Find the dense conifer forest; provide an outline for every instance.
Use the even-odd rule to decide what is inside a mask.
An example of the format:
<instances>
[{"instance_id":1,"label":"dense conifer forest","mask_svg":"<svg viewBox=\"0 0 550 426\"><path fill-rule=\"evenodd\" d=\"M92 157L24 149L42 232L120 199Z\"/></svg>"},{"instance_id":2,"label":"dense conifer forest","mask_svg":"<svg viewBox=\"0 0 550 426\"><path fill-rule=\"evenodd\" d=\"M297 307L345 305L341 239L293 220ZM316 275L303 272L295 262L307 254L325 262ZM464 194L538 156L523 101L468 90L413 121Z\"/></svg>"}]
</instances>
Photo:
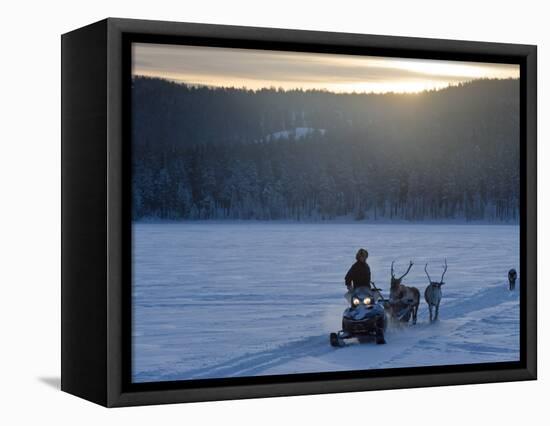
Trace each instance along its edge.
<instances>
[{"instance_id":1,"label":"dense conifer forest","mask_svg":"<svg viewBox=\"0 0 550 426\"><path fill-rule=\"evenodd\" d=\"M517 222L519 203L519 80L479 80L440 90L411 94L339 94L323 91L282 90L274 88L254 91L244 89L198 87L151 78L134 77L132 92L132 208L134 220L256 219L265 220L326 220L345 217L357 220L447 220Z\"/></svg>"}]
</instances>

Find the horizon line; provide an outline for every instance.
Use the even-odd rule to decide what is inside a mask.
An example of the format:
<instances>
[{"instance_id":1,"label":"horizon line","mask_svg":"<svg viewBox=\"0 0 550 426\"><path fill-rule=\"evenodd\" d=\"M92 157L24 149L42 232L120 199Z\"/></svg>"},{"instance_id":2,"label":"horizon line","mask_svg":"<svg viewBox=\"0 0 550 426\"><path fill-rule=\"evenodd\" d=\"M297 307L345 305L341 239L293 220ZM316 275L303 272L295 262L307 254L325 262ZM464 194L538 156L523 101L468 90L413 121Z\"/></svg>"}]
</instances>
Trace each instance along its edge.
<instances>
[{"instance_id":1,"label":"horizon line","mask_svg":"<svg viewBox=\"0 0 550 426\"><path fill-rule=\"evenodd\" d=\"M502 78L496 77L482 77L469 80L454 82L448 82L445 86L426 88L417 91L405 90L399 91L395 90L377 91L336 91L325 88L307 88L299 87L287 88L275 85L256 88L232 85L219 85L189 82L174 78L167 78L156 75L152 75L132 73L132 78L140 78L165 81L173 84L195 88L205 88L214 90L218 89L223 90L239 90L256 93L263 91L274 91L287 93L294 92L298 92L313 93L318 92L339 95L383 95L387 94L402 95L417 95L427 93L439 92L445 90L459 87L482 81L499 81L520 80L520 77L506 77Z\"/></svg>"}]
</instances>

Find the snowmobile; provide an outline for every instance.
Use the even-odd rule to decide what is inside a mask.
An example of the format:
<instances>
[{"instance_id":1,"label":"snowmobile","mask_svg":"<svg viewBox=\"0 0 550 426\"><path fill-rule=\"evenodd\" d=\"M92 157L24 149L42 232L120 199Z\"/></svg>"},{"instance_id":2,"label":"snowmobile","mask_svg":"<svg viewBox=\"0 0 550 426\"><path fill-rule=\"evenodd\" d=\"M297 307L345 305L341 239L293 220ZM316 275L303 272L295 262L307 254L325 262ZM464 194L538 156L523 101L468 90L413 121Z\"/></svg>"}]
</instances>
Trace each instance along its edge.
<instances>
[{"instance_id":1,"label":"snowmobile","mask_svg":"<svg viewBox=\"0 0 550 426\"><path fill-rule=\"evenodd\" d=\"M340 347L345 345L345 339L356 338L362 343L375 339L377 344L381 344L386 343L384 336L387 324L385 308L387 301L381 295L380 290L375 287L371 290L365 286L350 290L346 295L346 299L350 302L350 306L343 312L342 328L339 332L330 334L330 344L335 347Z\"/></svg>"}]
</instances>

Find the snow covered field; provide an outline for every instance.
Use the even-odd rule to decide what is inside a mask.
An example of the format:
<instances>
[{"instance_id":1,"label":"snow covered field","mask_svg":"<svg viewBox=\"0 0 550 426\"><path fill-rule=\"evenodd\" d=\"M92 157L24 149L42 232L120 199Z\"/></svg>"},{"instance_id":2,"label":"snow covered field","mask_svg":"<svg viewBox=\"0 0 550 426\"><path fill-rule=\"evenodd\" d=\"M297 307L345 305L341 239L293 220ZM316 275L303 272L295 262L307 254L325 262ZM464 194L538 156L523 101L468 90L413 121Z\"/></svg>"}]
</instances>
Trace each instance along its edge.
<instances>
[{"instance_id":1,"label":"snow covered field","mask_svg":"<svg viewBox=\"0 0 550 426\"><path fill-rule=\"evenodd\" d=\"M522 278L519 270L519 227L514 225L296 224L271 222L186 222L181 224L134 224L134 275L133 276L133 381L140 382L519 360L519 280ZM368 259L376 285L388 295L391 261L396 259L396 275L403 272L411 258L416 263L403 283L420 288L421 294L418 325L388 331L386 345L359 344L352 341L346 348L333 348L329 345L328 332L337 331L345 308L343 276L354 261L355 252L360 246L369 249ZM440 277L445 256L449 265L443 288L439 322L429 325L427 307L422 294L428 283L423 268L427 261L432 280ZM515 292L508 292L507 271L514 266L520 275Z\"/></svg>"}]
</instances>

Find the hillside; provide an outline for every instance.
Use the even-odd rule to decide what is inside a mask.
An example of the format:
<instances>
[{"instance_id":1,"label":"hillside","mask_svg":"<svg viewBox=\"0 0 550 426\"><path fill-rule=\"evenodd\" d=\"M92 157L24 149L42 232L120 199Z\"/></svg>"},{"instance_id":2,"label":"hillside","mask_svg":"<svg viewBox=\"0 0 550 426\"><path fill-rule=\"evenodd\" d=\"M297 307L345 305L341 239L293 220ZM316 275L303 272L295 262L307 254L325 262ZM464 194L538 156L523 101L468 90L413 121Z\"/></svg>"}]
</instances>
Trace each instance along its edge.
<instances>
[{"instance_id":1,"label":"hillside","mask_svg":"<svg viewBox=\"0 0 550 426\"><path fill-rule=\"evenodd\" d=\"M337 94L319 91L246 90L187 86L158 79L134 78L132 91L133 147L133 219L260 219L325 220L343 216L372 220L438 220L445 219L503 221L517 221L519 202L519 80L480 80L442 90L411 94Z\"/></svg>"}]
</instances>

